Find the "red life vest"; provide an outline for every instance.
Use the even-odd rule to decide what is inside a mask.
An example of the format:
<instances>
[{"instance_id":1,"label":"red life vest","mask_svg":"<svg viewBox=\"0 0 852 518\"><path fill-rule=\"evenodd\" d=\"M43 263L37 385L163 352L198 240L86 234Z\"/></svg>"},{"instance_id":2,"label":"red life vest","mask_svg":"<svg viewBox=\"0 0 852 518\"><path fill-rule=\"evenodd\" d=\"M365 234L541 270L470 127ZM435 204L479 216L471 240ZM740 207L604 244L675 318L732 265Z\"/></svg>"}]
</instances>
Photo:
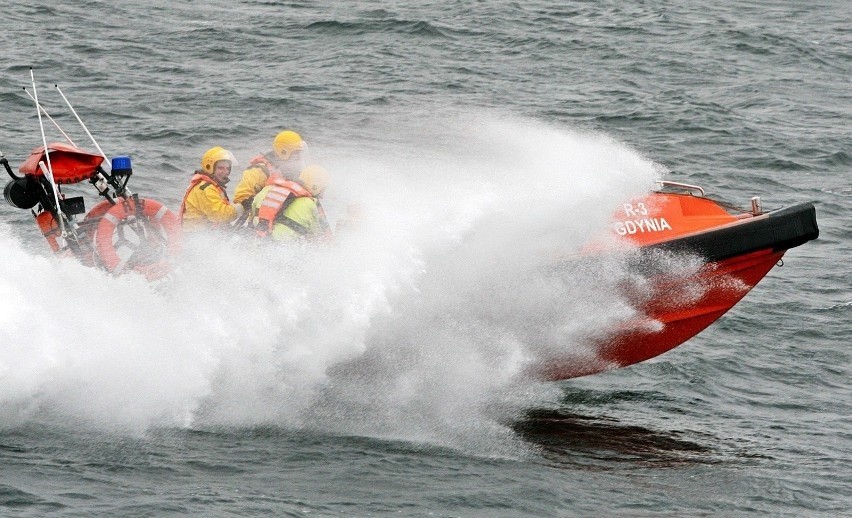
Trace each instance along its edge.
<instances>
[{"instance_id":1,"label":"red life vest","mask_svg":"<svg viewBox=\"0 0 852 518\"><path fill-rule=\"evenodd\" d=\"M274 174L268 178L266 185L269 189L261 202L255 222L256 232L259 237L266 237L272 233L275 223L276 218L281 211L293 200L299 197L312 197L311 193L298 183L286 179Z\"/></svg>"},{"instance_id":2,"label":"red life vest","mask_svg":"<svg viewBox=\"0 0 852 518\"><path fill-rule=\"evenodd\" d=\"M277 165L269 158L273 153L268 153L255 156L249 161L247 169L255 168L261 170L268 179L272 177L277 176L290 180L295 180L299 175L301 167L294 168L294 164L283 163L288 167L283 168L279 165Z\"/></svg>"},{"instance_id":3,"label":"red life vest","mask_svg":"<svg viewBox=\"0 0 852 518\"><path fill-rule=\"evenodd\" d=\"M266 176L267 180L273 176L281 175L280 171L276 168L269 158L265 154L261 154L249 159L248 168L256 168L261 170Z\"/></svg>"},{"instance_id":4,"label":"red life vest","mask_svg":"<svg viewBox=\"0 0 852 518\"><path fill-rule=\"evenodd\" d=\"M224 188L220 185L211 177L202 171L196 171L191 179L182 201L178 216L180 221L182 222L186 209L186 200L193 189L200 184L207 181L207 184L218 191L220 195L225 201L230 201ZM204 190L207 186L200 187Z\"/></svg>"}]
</instances>

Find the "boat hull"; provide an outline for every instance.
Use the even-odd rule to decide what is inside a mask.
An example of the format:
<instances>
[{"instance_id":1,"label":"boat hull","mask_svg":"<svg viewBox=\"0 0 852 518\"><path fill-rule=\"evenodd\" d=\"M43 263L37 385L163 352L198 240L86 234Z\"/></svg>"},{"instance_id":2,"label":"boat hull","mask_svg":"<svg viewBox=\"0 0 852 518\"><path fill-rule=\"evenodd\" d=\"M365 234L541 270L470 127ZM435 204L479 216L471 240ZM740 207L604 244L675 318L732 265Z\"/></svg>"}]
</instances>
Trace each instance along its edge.
<instances>
[{"instance_id":1,"label":"boat hull","mask_svg":"<svg viewBox=\"0 0 852 518\"><path fill-rule=\"evenodd\" d=\"M549 359L539 371L545 379L556 380L577 377L634 364L660 355L685 342L709 326L741 300L781 259L786 251L818 236L814 205L807 203L766 214L742 219L715 229L692 233L683 237L640 247L632 266L638 273L638 281L625 282L620 290L635 311L634 317L604 332L588 337L587 348ZM674 267L673 257L698 259L684 262L693 266Z\"/></svg>"}]
</instances>

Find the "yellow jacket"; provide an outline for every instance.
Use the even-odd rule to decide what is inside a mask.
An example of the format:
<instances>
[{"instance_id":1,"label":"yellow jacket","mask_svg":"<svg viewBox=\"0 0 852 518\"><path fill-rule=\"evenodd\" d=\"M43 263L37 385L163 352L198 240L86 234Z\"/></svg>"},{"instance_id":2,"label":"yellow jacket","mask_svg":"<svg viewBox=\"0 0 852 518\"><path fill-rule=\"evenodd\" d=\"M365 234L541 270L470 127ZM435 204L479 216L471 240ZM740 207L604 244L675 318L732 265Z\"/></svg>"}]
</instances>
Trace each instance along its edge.
<instances>
[{"instance_id":1,"label":"yellow jacket","mask_svg":"<svg viewBox=\"0 0 852 518\"><path fill-rule=\"evenodd\" d=\"M305 196L300 196L288 201L283 209L276 217L270 237L274 240L315 239L326 235L329 231L328 224L316 198ZM251 214L253 219L257 216L264 199L270 191L271 186L266 186L256 195L252 203Z\"/></svg>"},{"instance_id":2,"label":"yellow jacket","mask_svg":"<svg viewBox=\"0 0 852 518\"><path fill-rule=\"evenodd\" d=\"M266 184L268 178L267 174L261 166L254 166L245 170L239 183L237 184L234 195L234 202L240 204L254 196L260 192Z\"/></svg>"},{"instance_id":3,"label":"yellow jacket","mask_svg":"<svg viewBox=\"0 0 852 518\"><path fill-rule=\"evenodd\" d=\"M210 228L234 220L239 214L236 208L229 201L225 189L209 176L200 172L196 172L191 181L180 208L180 217L184 230L196 230L202 228Z\"/></svg>"}]
</instances>

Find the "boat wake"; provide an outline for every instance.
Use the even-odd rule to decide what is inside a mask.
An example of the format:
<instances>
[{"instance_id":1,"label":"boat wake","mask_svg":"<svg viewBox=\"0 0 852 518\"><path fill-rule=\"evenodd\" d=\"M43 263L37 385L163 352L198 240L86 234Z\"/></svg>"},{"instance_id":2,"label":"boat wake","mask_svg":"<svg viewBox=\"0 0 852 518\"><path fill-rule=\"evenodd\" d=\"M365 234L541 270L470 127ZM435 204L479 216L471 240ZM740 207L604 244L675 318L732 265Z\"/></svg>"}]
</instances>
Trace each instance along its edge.
<instances>
[{"instance_id":1,"label":"boat wake","mask_svg":"<svg viewBox=\"0 0 852 518\"><path fill-rule=\"evenodd\" d=\"M554 266L606 228L614 205L650 188L658 175L653 163L604 136L569 133L529 122L492 120L456 127L438 153L408 141L395 152L349 158L344 150L327 165L337 173L327 203L330 219L342 222L336 243L327 247L268 247L242 237L204 236L189 240L175 272L155 285L134 274L120 277L27 250L20 227L0 226L0 245L6 252L0 268L0 344L0 421L9 427L33 421L72 422L112 430L143 432L151 427L282 426L423 442L479 450L514 434L505 424L526 409L561 396L553 387L530 378L528 367L558 348L592 356L582 339L634 313L618 289L626 266L618 256L569 272ZM358 220L347 219L356 200Z\"/></svg>"}]
</instances>

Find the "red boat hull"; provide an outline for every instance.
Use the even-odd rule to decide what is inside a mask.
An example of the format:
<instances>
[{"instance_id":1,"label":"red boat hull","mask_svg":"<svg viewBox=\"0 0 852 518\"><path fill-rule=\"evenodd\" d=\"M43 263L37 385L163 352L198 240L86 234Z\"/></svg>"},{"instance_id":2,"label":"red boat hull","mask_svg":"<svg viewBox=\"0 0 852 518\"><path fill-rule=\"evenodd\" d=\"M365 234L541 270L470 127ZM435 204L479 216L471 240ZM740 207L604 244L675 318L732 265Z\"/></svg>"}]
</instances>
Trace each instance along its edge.
<instances>
[{"instance_id":1,"label":"red boat hull","mask_svg":"<svg viewBox=\"0 0 852 518\"><path fill-rule=\"evenodd\" d=\"M636 313L632 318L587 338L582 347L564 351L558 357L546 359L536 371L547 380L567 379L631 365L660 355L687 341L714 322L741 300L781 259L786 251L819 236L813 204L802 204L769 213L732 215L725 213L718 204L708 199L684 194L656 193L640 201L625 205L625 211L636 212L640 206L645 219L625 220L623 215L616 214L615 230L618 235L634 244L637 257L631 264L637 275L631 275L621 286L622 294ZM596 253L606 253L599 243L587 249Z\"/></svg>"},{"instance_id":2,"label":"red boat hull","mask_svg":"<svg viewBox=\"0 0 852 518\"><path fill-rule=\"evenodd\" d=\"M785 252L768 249L705 265L693 276L672 278L662 275L648 282L652 289L642 290L642 294L629 293L630 303L640 314L635 319L623 323L614 330L590 338L589 343L594 355L586 353L562 356L549 362L542 372L544 379L557 380L582 376L639 363L667 352L690 339L714 322L741 300L781 259ZM695 298L696 286L701 295ZM629 292L635 291L625 288Z\"/></svg>"}]
</instances>

